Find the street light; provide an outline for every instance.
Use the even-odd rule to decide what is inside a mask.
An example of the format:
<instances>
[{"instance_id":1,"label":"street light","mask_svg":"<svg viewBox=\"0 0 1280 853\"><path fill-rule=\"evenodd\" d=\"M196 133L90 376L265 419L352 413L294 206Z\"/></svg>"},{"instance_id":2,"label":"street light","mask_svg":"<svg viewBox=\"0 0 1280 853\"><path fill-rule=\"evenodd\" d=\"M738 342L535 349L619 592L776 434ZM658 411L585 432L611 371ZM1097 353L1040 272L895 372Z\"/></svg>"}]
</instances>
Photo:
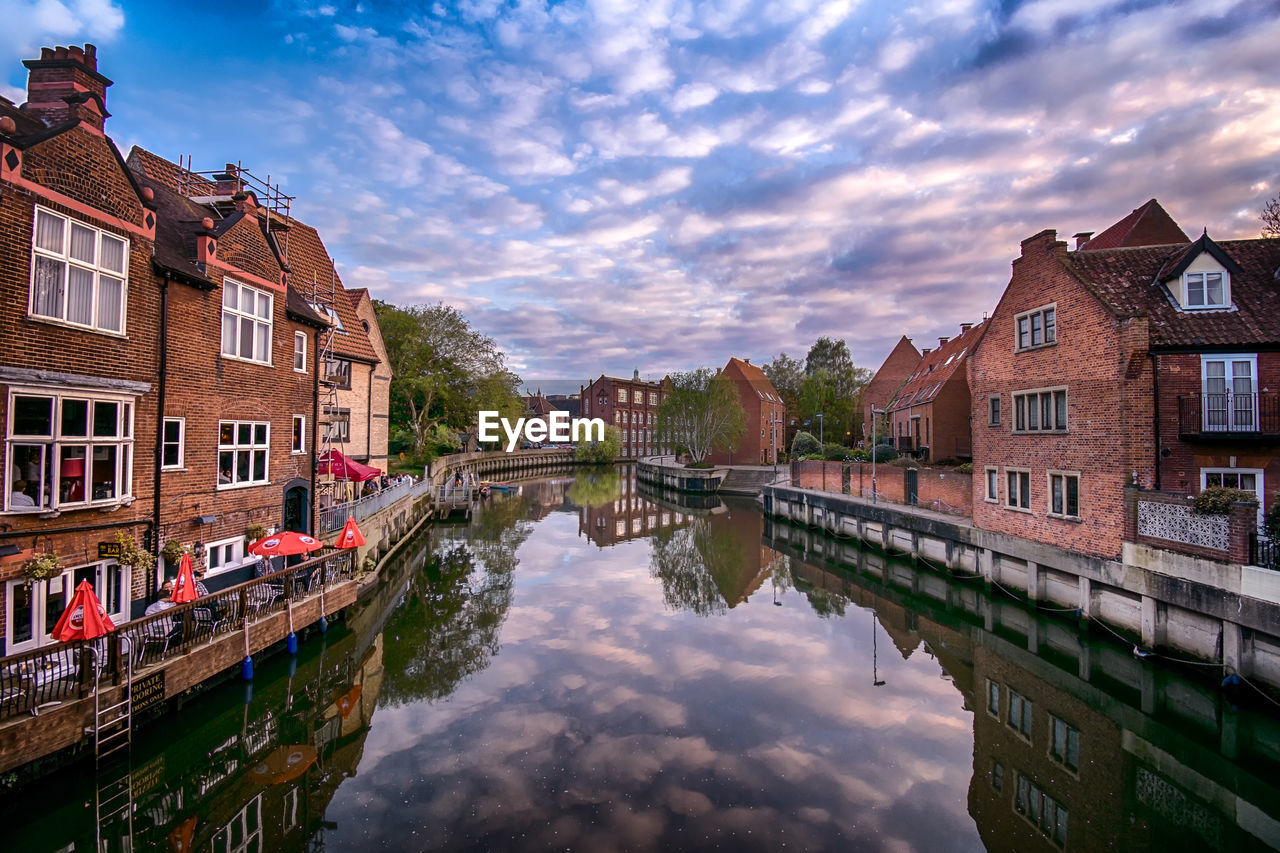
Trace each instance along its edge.
<instances>
[{"instance_id":1,"label":"street light","mask_svg":"<svg viewBox=\"0 0 1280 853\"><path fill-rule=\"evenodd\" d=\"M885 413L885 409L877 410L872 403L869 408L872 414L873 434L873 440L871 448L872 476L873 493L872 498L873 504L877 502L876 460L876 453L878 445L877 438L877 427L878 423L876 415Z\"/></svg>"},{"instance_id":2,"label":"street light","mask_svg":"<svg viewBox=\"0 0 1280 853\"><path fill-rule=\"evenodd\" d=\"M820 444L825 444L824 433L824 413L819 412L814 415L819 421L820 431Z\"/></svg>"}]
</instances>

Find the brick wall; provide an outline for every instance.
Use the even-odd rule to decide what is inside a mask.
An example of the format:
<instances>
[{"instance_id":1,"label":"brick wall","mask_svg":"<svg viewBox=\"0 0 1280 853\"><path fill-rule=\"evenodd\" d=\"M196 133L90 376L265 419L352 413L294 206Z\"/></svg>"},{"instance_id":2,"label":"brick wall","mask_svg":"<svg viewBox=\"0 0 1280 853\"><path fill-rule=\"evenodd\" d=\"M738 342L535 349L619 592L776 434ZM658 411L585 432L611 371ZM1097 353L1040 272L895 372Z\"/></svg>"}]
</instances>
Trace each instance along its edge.
<instances>
[{"instance_id":1,"label":"brick wall","mask_svg":"<svg viewBox=\"0 0 1280 853\"><path fill-rule=\"evenodd\" d=\"M871 463L807 460L794 460L791 464L792 483L798 487L871 497L873 472ZM916 469L917 487L916 506L971 518L973 510L973 475L947 468L920 467ZM908 504L906 467L883 463L875 465L875 490L880 500L901 504Z\"/></svg>"},{"instance_id":2,"label":"brick wall","mask_svg":"<svg viewBox=\"0 0 1280 853\"><path fill-rule=\"evenodd\" d=\"M1146 357L1146 321L1119 321L1059 263L1067 248L1048 230L1023 242L1022 256L1014 262L1012 276L981 343L970 357L968 380L972 396L974 472L981 486L986 465L999 469L999 504L980 500L974 503L974 521L979 527L1100 556L1119 556L1124 526L1123 490L1137 472L1139 485L1152 486L1154 449L1150 427L1153 415L1150 362ZM1068 390L1068 431L1060 434L1013 434L1013 392L1065 386ZM1052 303L1057 305L1057 344L1039 349L1015 353L1015 315ZM1076 521L1048 516L1049 470L1080 473L1080 518ZM1007 508L1007 469L1011 467L1030 470L1030 511ZM1002 418L999 426L987 426L987 403L993 393L1001 396Z\"/></svg>"}]
</instances>

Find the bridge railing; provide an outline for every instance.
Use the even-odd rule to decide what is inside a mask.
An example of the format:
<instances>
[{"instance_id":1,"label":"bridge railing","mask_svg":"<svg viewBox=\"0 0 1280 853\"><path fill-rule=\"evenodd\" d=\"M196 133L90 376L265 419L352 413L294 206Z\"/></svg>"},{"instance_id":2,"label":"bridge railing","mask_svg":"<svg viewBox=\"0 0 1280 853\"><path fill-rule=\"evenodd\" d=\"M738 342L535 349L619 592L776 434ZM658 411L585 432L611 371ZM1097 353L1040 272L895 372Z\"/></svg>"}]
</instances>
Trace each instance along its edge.
<instances>
[{"instance_id":1,"label":"bridge railing","mask_svg":"<svg viewBox=\"0 0 1280 853\"><path fill-rule=\"evenodd\" d=\"M362 497L355 500L320 508L319 532L322 536L340 529L348 518L353 518L358 522L372 515L406 497L418 498L432 493L432 483L424 479L409 483L405 482L394 484L373 494Z\"/></svg>"}]
</instances>

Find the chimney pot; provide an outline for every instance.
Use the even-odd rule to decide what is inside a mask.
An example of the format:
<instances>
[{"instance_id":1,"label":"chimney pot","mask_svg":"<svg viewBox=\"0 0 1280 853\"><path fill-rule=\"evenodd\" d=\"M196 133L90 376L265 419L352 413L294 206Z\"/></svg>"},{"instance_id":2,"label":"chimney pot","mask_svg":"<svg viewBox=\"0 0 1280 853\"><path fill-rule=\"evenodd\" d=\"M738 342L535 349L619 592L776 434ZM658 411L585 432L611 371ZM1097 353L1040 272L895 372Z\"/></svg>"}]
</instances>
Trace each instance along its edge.
<instances>
[{"instance_id":1,"label":"chimney pot","mask_svg":"<svg viewBox=\"0 0 1280 853\"><path fill-rule=\"evenodd\" d=\"M962 334L968 331L972 328L973 324L971 323L960 323Z\"/></svg>"},{"instance_id":2,"label":"chimney pot","mask_svg":"<svg viewBox=\"0 0 1280 853\"><path fill-rule=\"evenodd\" d=\"M945 336L941 336L938 338L939 344L939 349L949 341L949 337Z\"/></svg>"},{"instance_id":3,"label":"chimney pot","mask_svg":"<svg viewBox=\"0 0 1280 853\"><path fill-rule=\"evenodd\" d=\"M930 354L932 352L932 348L923 348L922 351L922 356L926 356Z\"/></svg>"},{"instance_id":4,"label":"chimney pot","mask_svg":"<svg viewBox=\"0 0 1280 853\"><path fill-rule=\"evenodd\" d=\"M0 117L0 133L11 134L16 133L16 123L12 117L8 116Z\"/></svg>"}]
</instances>

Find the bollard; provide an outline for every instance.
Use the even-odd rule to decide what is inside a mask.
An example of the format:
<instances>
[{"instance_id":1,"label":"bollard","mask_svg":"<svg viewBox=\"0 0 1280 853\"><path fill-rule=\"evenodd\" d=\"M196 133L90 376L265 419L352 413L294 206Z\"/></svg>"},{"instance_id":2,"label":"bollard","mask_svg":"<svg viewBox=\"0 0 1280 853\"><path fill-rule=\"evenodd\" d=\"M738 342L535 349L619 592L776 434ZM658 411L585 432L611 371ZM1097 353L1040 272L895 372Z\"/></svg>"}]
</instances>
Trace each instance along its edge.
<instances>
[{"instance_id":1,"label":"bollard","mask_svg":"<svg viewBox=\"0 0 1280 853\"><path fill-rule=\"evenodd\" d=\"M251 656L246 656L242 663L242 676L245 681L252 681L254 676L253 671L253 660Z\"/></svg>"},{"instance_id":2,"label":"bollard","mask_svg":"<svg viewBox=\"0 0 1280 853\"><path fill-rule=\"evenodd\" d=\"M287 647L289 655L296 655L298 652L298 639L296 633L291 631L287 636Z\"/></svg>"}]
</instances>

